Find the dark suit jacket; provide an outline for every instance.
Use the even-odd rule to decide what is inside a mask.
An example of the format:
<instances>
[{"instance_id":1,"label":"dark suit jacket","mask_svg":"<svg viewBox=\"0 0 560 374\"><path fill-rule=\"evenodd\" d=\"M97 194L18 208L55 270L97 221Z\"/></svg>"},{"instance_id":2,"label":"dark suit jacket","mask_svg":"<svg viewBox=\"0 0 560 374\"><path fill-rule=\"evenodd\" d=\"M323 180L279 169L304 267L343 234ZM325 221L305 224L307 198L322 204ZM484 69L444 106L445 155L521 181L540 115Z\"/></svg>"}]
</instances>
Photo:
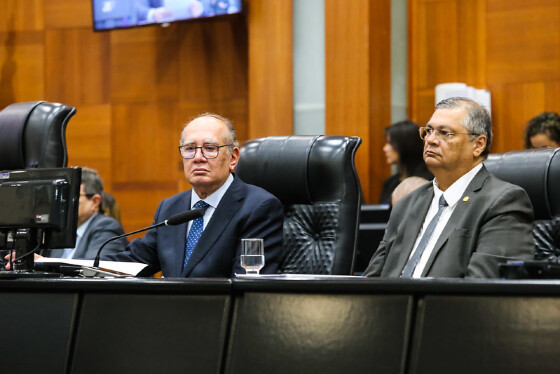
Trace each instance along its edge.
<instances>
[{"instance_id":1,"label":"dark suit jacket","mask_svg":"<svg viewBox=\"0 0 560 374\"><path fill-rule=\"evenodd\" d=\"M101 245L107 240L113 237L124 234L123 228L118 221L111 217L106 216L100 213L96 213L93 217L76 248L73 258L80 259L94 259ZM103 250L103 254L116 253L125 250L128 243L127 238L121 238L107 244ZM62 257L65 250L60 249L56 249L43 253L48 257Z\"/></svg>"},{"instance_id":2,"label":"dark suit jacket","mask_svg":"<svg viewBox=\"0 0 560 374\"><path fill-rule=\"evenodd\" d=\"M481 277L488 278L499 277L498 264L512 259L527 260L533 259L534 247L531 231L533 212L529 198L522 188L500 180L491 175L483 166L468 186L438 240L422 274L425 277ZM410 255L434 195L432 183L428 183L398 201L393 208L384 237L364 274L368 276L399 277Z\"/></svg>"},{"instance_id":3,"label":"dark suit jacket","mask_svg":"<svg viewBox=\"0 0 560 374\"><path fill-rule=\"evenodd\" d=\"M104 257L103 259L121 261L134 261L149 264L154 272L161 270L165 277L233 277L234 273L245 274L245 270L240 265L240 238L264 238L265 266L260 273L275 273L281 256L283 233L283 206L277 198L259 187L247 184L234 175L234 181L224 195L202 234L184 271L183 264L185 253L187 223L176 226L163 226L149 230L143 238L134 240L124 252ZM191 208L191 189L163 200L158 207L154 216L155 224L175 215Z\"/></svg>"}]
</instances>

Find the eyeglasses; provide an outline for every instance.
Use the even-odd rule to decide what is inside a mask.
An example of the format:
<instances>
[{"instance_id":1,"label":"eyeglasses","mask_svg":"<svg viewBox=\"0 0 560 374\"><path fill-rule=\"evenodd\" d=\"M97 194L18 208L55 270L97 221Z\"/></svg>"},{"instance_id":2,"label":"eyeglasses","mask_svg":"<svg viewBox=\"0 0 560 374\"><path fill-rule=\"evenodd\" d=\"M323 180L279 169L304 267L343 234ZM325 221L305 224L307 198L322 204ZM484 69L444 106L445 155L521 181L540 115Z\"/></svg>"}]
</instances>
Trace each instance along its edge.
<instances>
[{"instance_id":1,"label":"eyeglasses","mask_svg":"<svg viewBox=\"0 0 560 374\"><path fill-rule=\"evenodd\" d=\"M443 141L445 142L450 140L453 136L461 134L470 135L475 135L477 136L481 134L471 133L454 133L449 131L433 129L432 127L420 127L419 130L419 134L421 139L424 140L429 136L433 134L439 141Z\"/></svg>"},{"instance_id":2,"label":"eyeglasses","mask_svg":"<svg viewBox=\"0 0 560 374\"><path fill-rule=\"evenodd\" d=\"M88 199L90 199L96 194L94 193L86 194L85 192L84 194L80 194L80 196L84 196Z\"/></svg>"},{"instance_id":3,"label":"eyeglasses","mask_svg":"<svg viewBox=\"0 0 560 374\"><path fill-rule=\"evenodd\" d=\"M188 145L179 146L179 151L181 155L184 159L192 159L195 157L197 148L201 150L203 156L207 159L213 159L217 157L219 153L219 149L223 147L231 146L233 144L228 144L224 145L205 145L197 147L196 146Z\"/></svg>"}]
</instances>

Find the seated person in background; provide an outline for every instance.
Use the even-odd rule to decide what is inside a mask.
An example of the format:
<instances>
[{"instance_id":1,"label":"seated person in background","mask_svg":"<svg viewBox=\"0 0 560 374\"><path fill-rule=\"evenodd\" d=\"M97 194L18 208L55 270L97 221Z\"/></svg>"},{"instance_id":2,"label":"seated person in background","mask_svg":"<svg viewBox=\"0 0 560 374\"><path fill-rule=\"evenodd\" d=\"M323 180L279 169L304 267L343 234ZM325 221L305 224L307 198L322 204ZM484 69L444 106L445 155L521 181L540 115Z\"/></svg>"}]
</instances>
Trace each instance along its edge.
<instances>
[{"instance_id":1,"label":"seated person in background","mask_svg":"<svg viewBox=\"0 0 560 374\"><path fill-rule=\"evenodd\" d=\"M84 167L82 169L82 181L80 191L80 197L78 211L78 223L76 247L72 249L57 249L45 251L44 256L49 257L74 258L77 259L94 259L100 247L106 240L125 233L120 223L113 218L103 214L102 196L103 194L103 182L95 169ZM104 253L114 253L122 251L126 248L128 242L126 238L121 238L107 244L104 248Z\"/></svg>"},{"instance_id":2,"label":"seated person in background","mask_svg":"<svg viewBox=\"0 0 560 374\"><path fill-rule=\"evenodd\" d=\"M395 189L392 194L392 205L395 205L397 201L406 195L423 185L429 182L427 179L420 177L412 176L414 177L409 177L402 181Z\"/></svg>"},{"instance_id":3,"label":"seated person in background","mask_svg":"<svg viewBox=\"0 0 560 374\"><path fill-rule=\"evenodd\" d=\"M526 149L535 148L555 148L560 147L560 114L553 112L543 112L530 120L525 130L524 142L524 146Z\"/></svg>"},{"instance_id":4,"label":"seated person in background","mask_svg":"<svg viewBox=\"0 0 560 374\"><path fill-rule=\"evenodd\" d=\"M197 117L187 124L182 131L179 150L182 157L185 177L194 188L165 199L159 205L154 216L154 222L159 223L174 215L191 209L206 208L205 216L191 222L175 226L162 226L147 232L142 239L135 239L124 252L101 257L105 260L124 261L134 261L148 264L154 273L161 270L164 277L233 277L235 273L246 274L240 263L241 238L264 238L265 265L260 273L275 273L281 256L283 233L283 207L278 199L261 188L244 183L234 172L239 158L239 150L235 132L230 121L218 115L206 113Z\"/></svg>"},{"instance_id":5,"label":"seated person in background","mask_svg":"<svg viewBox=\"0 0 560 374\"><path fill-rule=\"evenodd\" d=\"M511 260L529 260L533 258L534 244L531 239L531 226L533 219L533 210L528 196L522 188L500 180L491 175L482 164L488 153L492 138L491 120L485 108L470 99L462 98L451 98L440 101L426 127L421 128L420 135L424 142L424 161L435 177L433 181L420 187L397 202L392 210L384 237L364 274L368 276L397 277L447 277L451 278L472 277L491 278L499 276L498 264Z\"/></svg>"},{"instance_id":6,"label":"seated person in background","mask_svg":"<svg viewBox=\"0 0 560 374\"><path fill-rule=\"evenodd\" d=\"M525 148L553 148L560 147L560 114L553 112L543 112L530 120L526 128L524 140ZM558 216L550 220L538 220L534 222L533 229L533 237L536 246L535 259L540 260L547 260L558 264L560 255L560 217Z\"/></svg>"},{"instance_id":7,"label":"seated person in background","mask_svg":"<svg viewBox=\"0 0 560 374\"><path fill-rule=\"evenodd\" d=\"M383 184L383 187L379 202L381 204L391 204L391 195L399 183L408 177L417 176L430 180L434 177L427 168L422 158L423 146L423 142L418 136L418 126L413 121L402 121L389 126L385 130L386 143L383 148L386 158L388 164L397 165L397 173L386 179Z\"/></svg>"},{"instance_id":8,"label":"seated person in background","mask_svg":"<svg viewBox=\"0 0 560 374\"><path fill-rule=\"evenodd\" d=\"M120 208L113 195L109 193L105 192L102 195L102 204L103 210L105 215L113 218L122 224L121 221L121 217Z\"/></svg>"}]
</instances>

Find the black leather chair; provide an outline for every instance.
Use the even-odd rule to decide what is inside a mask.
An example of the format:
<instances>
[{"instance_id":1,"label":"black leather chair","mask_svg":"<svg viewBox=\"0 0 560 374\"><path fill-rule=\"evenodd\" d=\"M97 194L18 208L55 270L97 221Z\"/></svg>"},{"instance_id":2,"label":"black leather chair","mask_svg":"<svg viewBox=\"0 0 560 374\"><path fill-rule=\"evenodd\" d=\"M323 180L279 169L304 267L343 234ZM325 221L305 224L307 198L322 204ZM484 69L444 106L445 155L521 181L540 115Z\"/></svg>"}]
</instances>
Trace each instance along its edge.
<instances>
[{"instance_id":1,"label":"black leather chair","mask_svg":"<svg viewBox=\"0 0 560 374\"><path fill-rule=\"evenodd\" d=\"M14 170L32 168L49 168L66 167L68 162L65 132L68 121L76 113L76 109L62 104L37 101L35 102L26 102L9 105L0 112L0 170Z\"/></svg>"},{"instance_id":2,"label":"black leather chair","mask_svg":"<svg viewBox=\"0 0 560 374\"><path fill-rule=\"evenodd\" d=\"M279 269L280 273L321 274L352 274L358 234L361 194L361 188L354 162L356 152L361 142L360 137L330 136L275 136L250 140L242 146L237 172L240 178L248 183L262 187L279 198L285 208L283 256Z\"/></svg>"},{"instance_id":3,"label":"black leather chair","mask_svg":"<svg viewBox=\"0 0 560 374\"><path fill-rule=\"evenodd\" d=\"M68 160L66 142L66 127L69 120L75 113L77 109L62 104L37 101L17 103L8 106L0 112L0 171L4 171L37 168L58 168L67 166ZM0 268L3 269L5 264L4 257L8 251L0 249ZM0 237L0 244L5 242L5 238Z\"/></svg>"},{"instance_id":4,"label":"black leather chair","mask_svg":"<svg viewBox=\"0 0 560 374\"><path fill-rule=\"evenodd\" d=\"M542 239L543 226L551 225L551 218L559 219L560 211L560 148L545 149L516 151L500 154L491 154L484 163L489 171L497 177L501 179L520 186L526 190L533 206L535 218L535 225L533 231L536 247L535 260L547 259L556 263L560 254L560 248L553 248Z\"/></svg>"}]
</instances>

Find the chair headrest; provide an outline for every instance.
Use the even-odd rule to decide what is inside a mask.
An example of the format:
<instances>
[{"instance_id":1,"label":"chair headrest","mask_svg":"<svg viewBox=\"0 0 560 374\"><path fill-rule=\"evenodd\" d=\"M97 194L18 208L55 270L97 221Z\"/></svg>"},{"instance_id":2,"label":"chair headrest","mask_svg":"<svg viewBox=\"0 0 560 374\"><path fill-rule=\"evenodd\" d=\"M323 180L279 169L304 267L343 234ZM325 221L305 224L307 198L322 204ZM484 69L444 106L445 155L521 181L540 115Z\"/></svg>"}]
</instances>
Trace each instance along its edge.
<instances>
[{"instance_id":1,"label":"chair headrest","mask_svg":"<svg viewBox=\"0 0 560 374\"><path fill-rule=\"evenodd\" d=\"M62 104L37 101L12 104L0 111L0 170L11 170L31 168L42 168L67 167L67 154L65 133L68 120L73 116L76 109Z\"/></svg>"},{"instance_id":2,"label":"chair headrest","mask_svg":"<svg viewBox=\"0 0 560 374\"><path fill-rule=\"evenodd\" d=\"M240 158L237 170L239 177L247 183L253 184L261 187L278 197L285 204L308 204L312 202L342 200L345 178L356 179L354 161L355 152L361 143L360 137L330 136L272 136L263 138L249 140L241 146ZM338 190L332 186L341 186Z\"/></svg>"},{"instance_id":3,"label":"chair headrest","mask_svg":"<svg viewBox=\"0 0 560 374\"><path fill-rule=\"evenodd\" d=\"M557 187L560 186L560 148L550 148L548 149L541 149L516 151L500 154L490 154L484 164L489 171L498 178L520 186L525 189L529 196L534 209L535 219L549 219L560 214L560 194Z\"/></svg>"}]
</instances>

